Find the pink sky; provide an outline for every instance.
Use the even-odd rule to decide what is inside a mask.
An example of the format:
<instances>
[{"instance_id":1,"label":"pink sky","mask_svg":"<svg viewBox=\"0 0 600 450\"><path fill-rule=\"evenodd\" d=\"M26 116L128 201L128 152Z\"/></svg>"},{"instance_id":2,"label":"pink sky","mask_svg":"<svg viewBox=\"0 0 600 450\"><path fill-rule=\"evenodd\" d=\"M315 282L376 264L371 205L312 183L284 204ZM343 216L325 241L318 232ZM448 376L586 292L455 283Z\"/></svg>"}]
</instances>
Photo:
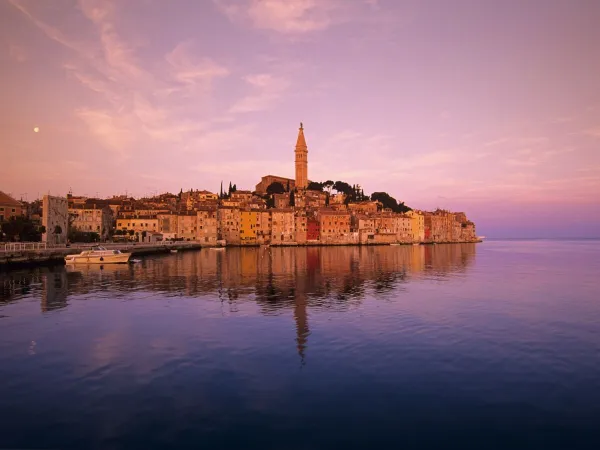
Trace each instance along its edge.
<instances>
[{"instance_id":1,"label":"pink sky","mask_svg":"<svg viewBox=\"0 0 600 450\"><path fill-rule=\"evenodd\" d=\"M193 188L218 191L221 180L250 190L266 173L293 177L293 150L300 120L304 123L309 153L309 179L322 181L330 179L362 184L366 193L384 190L412 207L463 210L477 222L479 234L502 236L599 236L600 224L600 2L592 0L453 0L223 0L205 1L7 0L0 2L0 125L1 141L0 190L31 200L46 192L106 196L128 192L134 196Z\"/></svg>"}]
</instances>

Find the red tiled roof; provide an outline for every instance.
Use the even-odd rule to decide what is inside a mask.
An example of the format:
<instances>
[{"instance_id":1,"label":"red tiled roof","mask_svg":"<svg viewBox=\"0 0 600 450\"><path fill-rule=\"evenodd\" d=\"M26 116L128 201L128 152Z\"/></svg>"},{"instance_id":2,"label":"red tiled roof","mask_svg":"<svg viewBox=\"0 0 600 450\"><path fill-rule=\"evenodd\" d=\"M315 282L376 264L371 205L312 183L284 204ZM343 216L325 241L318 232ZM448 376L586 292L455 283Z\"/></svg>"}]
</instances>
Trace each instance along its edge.
<instances>
[{"instance_id":1,"label":"red tiled roof","mask_svg":"<svg viewBox=\"0 0 600 450\"><path fill-rule=\"evenodd\" d=\"M22 206L21 203L8 195L1 191L0 192L0 204L4 205L15 206Z\"/></svg>"}]
</instances>

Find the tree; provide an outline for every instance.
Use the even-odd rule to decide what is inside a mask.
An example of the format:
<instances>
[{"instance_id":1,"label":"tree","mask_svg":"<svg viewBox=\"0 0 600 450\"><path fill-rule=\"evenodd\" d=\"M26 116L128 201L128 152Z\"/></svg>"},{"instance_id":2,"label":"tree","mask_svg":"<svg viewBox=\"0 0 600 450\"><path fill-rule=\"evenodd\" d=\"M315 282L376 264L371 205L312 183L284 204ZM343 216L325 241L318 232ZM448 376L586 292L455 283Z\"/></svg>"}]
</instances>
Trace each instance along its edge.
<instances>
[{"instance_id":1,"label":"tree","mask_svg":"<svg viewBox=\"0 0 600 450\"><path fill-rule=\"evenodd\" d=\"M398 203L395 198L391 197L388 193L384 192L374 192L371 196L371 201L377 201L381 202L384 208L388 208L397 213L402 213L406 212L410 210L410 208L406 206L403 202Z\"/></svg>"},{"instance_id":2,"label":"tree","mask_svg":"<svg viewBox=\"0 0 600 450\"><path fill-rule=\"evenodd\" d=\"M326 189L329 194L331 194L331 190L334 184L335 183L331 180L328 180L323 183L323 187Z\"/></svg>"},{"instance_id":3,"label":"tree","mask_svg":"<svg viewBox=\"0 0 600 450\"><path fill-rule=\"evenodd\" d=\"M334 189L339 193L343 193L350 197L353 193L353 189L352 188L348 183L341 181L336 181L333 186L333 190Z\"/></svg>"},{"instance_id":4,"label":"tree","mask_svg":"<svg viewBox=\"0 0 600 450\"><path fill-rule=\"evenodd\" d=\"M294 207L295 205L295 195L294 191L291 191L290 194L290 206Z\"/></svg>"},{"instance_id":5,"label":"tree","mask_svg":"<svg viewBox=\"0 0 600 450\"><path fill-rule=\"evenodd\" d=\"M12 216L6 222L2 222L1 229L2 232L10 242L15 240L24 241L37 242L41 240L41 234L46 231L40 231L44 227L39 227L31 220L23 216Z\"/></svg>"},{"instance_id":6,"label":"tree","mask_svg":"<svg viewBox=\"0 0 600 450\"><path fill-rule=\"evenodd\" d=\"M231 181L229 182L228 195L230 196L232 192L232 185Z\"/></svg>"},{"instance_id":7,"label":"tree","mask_svg":"<svg viewBox=\"0 0 600 450\"><path fill-rule=\"evenodd\" d=\"M307 189L309 190L318 191L322 191L323 189L323 184L318 182L316 182L310 181L312 182L308 183Z\"/></svg>"},{"instance_id":8,"label":"tree","mask_svg":"<svg viewBox=\"0 0 600 450\"><path fill-rule=\"evenodd\" d=\"M285 189L282 183L276 181L276 182L271 183L267 188L267 193L271 195L276 194L281 194L285 192Z\"/></svg>"},{"instance_id":9,"label":"tree","mask_svg":"<svg viewBox=\"0 0 600 450\"><path fill-rule=\"evenodd\" d=\"M132 229L128 230L128 232L129 236L133 236L135 232L133 231L135 230Z\"/></svg>"},{"instance_id":10,"label":"tree","mask_svg":"<svg viewBox=\"0 0 600 450\"><path fill-rule=\"evenodd\" d=\"M237 191L237 187L235 183L234 185L233 183L232 192L236 192Z\"/></svg>"},{"instance_id":11,"label":"tree","mask_svg":"<svg viewBox=\"0 0 600 450\"><path fill-rule=\"evenodd\" d=\"M290 182L288 179L287 184L286 191L289 192L290 190Z\"/></svg>"},{"instance_id":12,"label":"tree","mask_svg":"<svg viewBox=\"0 0 600 450\"><path fill-rule=\"evenodd\" d=\"M54 228L53 234L58 235L62 234L62 229L60 225L56 225Z\"/></svg>"}]
</instances>

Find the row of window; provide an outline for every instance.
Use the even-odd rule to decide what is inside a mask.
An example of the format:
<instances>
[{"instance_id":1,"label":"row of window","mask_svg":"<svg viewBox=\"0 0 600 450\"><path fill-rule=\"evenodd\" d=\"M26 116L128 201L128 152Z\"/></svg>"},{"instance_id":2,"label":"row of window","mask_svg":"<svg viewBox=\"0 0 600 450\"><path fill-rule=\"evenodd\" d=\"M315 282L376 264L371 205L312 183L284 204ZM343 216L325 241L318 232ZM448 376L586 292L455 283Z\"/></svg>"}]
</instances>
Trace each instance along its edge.
<instances>
[{"instance_id":1,"label":"row of window","mask_svg":"<svg viewBox=\"0 0 600 450\"><path fill-rule=\"evenodd\" d=\"M4 212L5 210L5 208L4 207L0 207L0 211ZM16 209L14 208L12 208L11 211L12 213L16 213Z\"/></svg>"}]
</instances>

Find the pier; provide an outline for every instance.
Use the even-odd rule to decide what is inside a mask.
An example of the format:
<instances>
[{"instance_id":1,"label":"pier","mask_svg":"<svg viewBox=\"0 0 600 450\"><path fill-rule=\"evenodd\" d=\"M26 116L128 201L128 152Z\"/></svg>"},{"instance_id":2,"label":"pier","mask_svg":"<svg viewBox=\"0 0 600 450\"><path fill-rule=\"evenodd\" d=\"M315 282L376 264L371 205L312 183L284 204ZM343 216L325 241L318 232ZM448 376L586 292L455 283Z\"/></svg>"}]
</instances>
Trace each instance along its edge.
<instances>
[{"instance_id":1,"label":"pier","mask_svg":"<svg viewBox=\"0 0 600 450\"><path fill-rule=\"evenodd\" d=\"M150 254L168 253L172 250L184 251L185 250L199 250L201 247L199 243L193 242L182 241L180 242L166 242L125 244L123 243L104 243L72 244L69 246L53 246L42 243L14 243L0 244L0 270L4 270L16 267L30 266L53 265L65 264L64 259L66 255L73 254L78 254L96 245L100 245L108 249L113 249L132 253L133 256L138 256Z\"/></svg>"}]
</instances>

